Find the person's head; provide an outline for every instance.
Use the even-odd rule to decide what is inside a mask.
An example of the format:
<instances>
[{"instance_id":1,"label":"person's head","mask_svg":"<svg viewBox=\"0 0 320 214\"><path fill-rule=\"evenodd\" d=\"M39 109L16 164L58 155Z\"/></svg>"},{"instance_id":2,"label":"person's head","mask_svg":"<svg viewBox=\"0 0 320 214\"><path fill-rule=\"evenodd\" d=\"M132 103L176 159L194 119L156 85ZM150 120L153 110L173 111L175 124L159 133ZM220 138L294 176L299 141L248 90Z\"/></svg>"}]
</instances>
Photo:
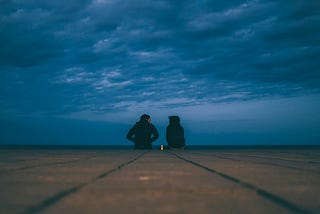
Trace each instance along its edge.
<instances>
[{"instance_id":1,"label":"person's head","mask_svg":"<svg viewBox=\"0 0 320 214\"><path fill-rule=\"evenodd\" d=\"M180 124L180 118L177 116L169 116L169 124L172 125L176 125Z\"/></svg>"},{"instance_id":2,"label":"person's head","mask_svg":"<svg viewBox=\"0 0 320 214\"><path fill-rule=\"evenodd\" d=\"M150 115L144 114L140 117L140 121L144 121L151 122L151 118Z\"/></svg>"}]
</instances>

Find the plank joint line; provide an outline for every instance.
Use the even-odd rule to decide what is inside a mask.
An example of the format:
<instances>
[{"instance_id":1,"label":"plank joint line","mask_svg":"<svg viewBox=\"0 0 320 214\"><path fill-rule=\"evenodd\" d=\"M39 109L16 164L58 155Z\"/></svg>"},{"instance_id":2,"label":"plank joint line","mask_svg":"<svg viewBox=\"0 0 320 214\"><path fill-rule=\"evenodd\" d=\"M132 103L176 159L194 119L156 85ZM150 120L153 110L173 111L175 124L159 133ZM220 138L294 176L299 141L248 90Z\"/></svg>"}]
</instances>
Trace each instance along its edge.
<instances>
[{"instance_id":1,"label":"plank joint line","mask_svg":"<svg viewBox=\"0 0 320 214\"><path fill-rule=\"evenodd\" d=\"M165 152L167 152L186 162L187 162L214 174L216 174L225 179L233 182L238 184L247 189L249 189L255 191L258 195L287 209L294 213L307 214L311 214L311 212L304 209L292 203L281 197L271 193L261 188L246 182L242 181L239 179L224 173L216 171L216 170L203 165L194 161L185 158L173 152L167 151Z\"/></svg>"},{"instance_id":2,"label":"plank joint line","mask_svg":"<svg viewBox=\"0 0 320 214\"><path fill-rule=\"evenodd\" d=\"M40 212L58 202L64 198L72 194L77 192L84 187L95 182L96 181L105 177L121 169L126 166L127 166L140 158L148 152L143 152L134 158L126 162L121 164L118 166L99 175L88 182L80 184L60 192L46 199L37 205L34 206L28 209L21 214L35 214Z\"/></svg>"}]
</instances>

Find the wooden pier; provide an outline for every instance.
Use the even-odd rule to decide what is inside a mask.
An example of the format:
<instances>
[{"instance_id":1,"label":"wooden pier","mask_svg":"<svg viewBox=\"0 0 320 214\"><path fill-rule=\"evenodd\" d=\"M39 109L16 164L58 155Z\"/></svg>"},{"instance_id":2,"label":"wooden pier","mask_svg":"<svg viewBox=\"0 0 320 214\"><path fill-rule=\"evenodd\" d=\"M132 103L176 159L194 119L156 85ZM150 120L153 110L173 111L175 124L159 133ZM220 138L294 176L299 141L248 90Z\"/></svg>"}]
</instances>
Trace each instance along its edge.
<instances>
[{"instance_id":1,"label":"wooden pier","mask_svg":"<svg viewBox=\"0 0 320 214\"><path fill-rule=\"evenodd\" d=\"M223 149L174 151L170 150L161 151L157 150L146 151L138 150L111 150L33 149L0 149L0 214L69 213L198 213L320 213L320 149Z\"/></svg>"}]
</instances>

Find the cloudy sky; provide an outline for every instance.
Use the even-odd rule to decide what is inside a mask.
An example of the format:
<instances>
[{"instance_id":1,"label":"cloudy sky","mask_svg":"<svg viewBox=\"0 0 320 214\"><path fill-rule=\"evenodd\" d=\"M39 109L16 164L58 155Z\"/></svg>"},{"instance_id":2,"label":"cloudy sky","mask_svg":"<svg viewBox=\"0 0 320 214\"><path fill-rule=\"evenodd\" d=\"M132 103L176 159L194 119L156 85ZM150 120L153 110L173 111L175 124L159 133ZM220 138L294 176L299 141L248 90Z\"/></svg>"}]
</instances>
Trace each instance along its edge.
<instances>
[{"instance_id":1,"label":"cloudy sky","mask_svg":"<svg viewBox=\"0 0 320 214\"><path fill-rule=\"evenodd\" d=\"M55 143L67 144L72 137L73 144L77 143L76 133L89 144L129 144L123 136L142 113L148 113L163 136L168 115L180 115L186 130L187 142L193 144L320 144L320 2L316 0L305 1L277 0L188 1L154 0L76 0L65 1L56 0L0 0L0 112L2 136L6 143ZM79 129L84 130L86 137L79 135ZM95 133L95 140L87 140ZM158 143L165 143L161 137Z\"/></svg>"}]
</instances>

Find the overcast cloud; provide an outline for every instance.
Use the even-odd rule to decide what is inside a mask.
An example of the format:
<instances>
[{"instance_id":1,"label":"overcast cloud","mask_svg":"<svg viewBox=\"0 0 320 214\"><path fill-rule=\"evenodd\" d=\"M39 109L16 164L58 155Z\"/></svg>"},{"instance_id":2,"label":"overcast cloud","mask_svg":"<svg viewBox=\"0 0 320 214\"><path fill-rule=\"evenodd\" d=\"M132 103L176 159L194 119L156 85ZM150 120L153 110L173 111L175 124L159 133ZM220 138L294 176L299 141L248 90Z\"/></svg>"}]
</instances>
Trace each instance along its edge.
<instances>
[{"instance_id":1,"label":"overcast cloud","mask_svg":"<svg viewBox=\"0 0 320 214\"><path fill-rule=\"evenodd\" d=\"M121 115L125 118L138 118L137 113L154 112L162 116L178 110L185 116L207 118L205 110L219 112L220 105L235 107L237 103L312 96L320 94L320 2L316 0L305 1L241 0L226 1L116 0L72 0L68 1L54 0L0 0L0 109L3 114L20 114L29 115L38 114L96 120L102 115L104 120L114 120L115 115Z\"/></svg>"}]
</instances>

